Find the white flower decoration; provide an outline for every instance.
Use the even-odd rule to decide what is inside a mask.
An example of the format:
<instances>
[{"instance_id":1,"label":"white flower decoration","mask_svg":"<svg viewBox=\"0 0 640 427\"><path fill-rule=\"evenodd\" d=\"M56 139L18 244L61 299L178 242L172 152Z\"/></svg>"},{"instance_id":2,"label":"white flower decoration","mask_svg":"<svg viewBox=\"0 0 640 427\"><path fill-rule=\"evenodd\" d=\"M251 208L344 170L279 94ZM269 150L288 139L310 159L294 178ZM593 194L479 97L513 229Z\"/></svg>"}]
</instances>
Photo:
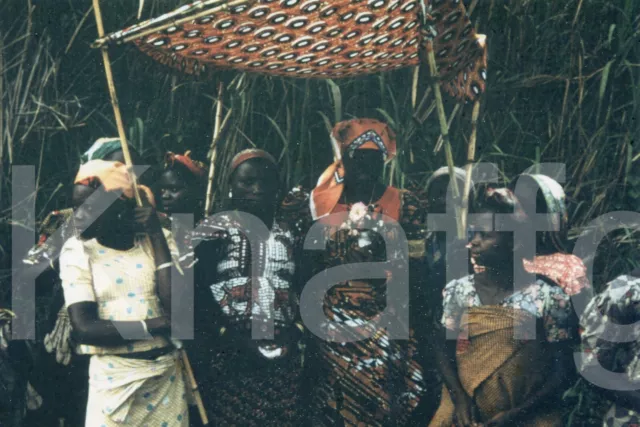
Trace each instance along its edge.
<instances>
[{"instance_id":1,"label":"white flower decoration","mask_svg":"<svg viewBox=\"0 0 640 427\"><path fill-rule=\"evenodd\" d=\"M367 207L364 203L360 202L354 204L351 209L349 213L349 220L353 222L353 223L357 223L361 221L366 215L368 211Z\"/></svg>"}]
</instances>

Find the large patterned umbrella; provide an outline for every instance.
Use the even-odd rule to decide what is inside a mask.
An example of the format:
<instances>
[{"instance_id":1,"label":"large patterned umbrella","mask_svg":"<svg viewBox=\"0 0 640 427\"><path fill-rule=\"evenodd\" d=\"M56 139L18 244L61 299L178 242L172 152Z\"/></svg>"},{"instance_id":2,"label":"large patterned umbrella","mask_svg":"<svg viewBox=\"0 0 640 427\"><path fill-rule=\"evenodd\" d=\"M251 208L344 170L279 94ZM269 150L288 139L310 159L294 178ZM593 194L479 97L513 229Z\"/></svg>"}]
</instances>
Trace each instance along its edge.
<instances>
[{"instance_id":1,"label":"large patterned umbrella","mask_svg":"<svg viewBox=\"0 0 640 427\"><path fill-rule=\"evenodd\" d=\"M473 100L484 91L486 76L486 50L485 37L475 32L461 0L200 0L153 19L148 20L98 39L93 46L134 42L139 49L160 62L190 74L205 76L216 70L228 69L302 78L332 78L351 77L417 65L426 60L430 50L434 52L443 87L453 96L461 100Z\"/></svg>"}]
</instances>

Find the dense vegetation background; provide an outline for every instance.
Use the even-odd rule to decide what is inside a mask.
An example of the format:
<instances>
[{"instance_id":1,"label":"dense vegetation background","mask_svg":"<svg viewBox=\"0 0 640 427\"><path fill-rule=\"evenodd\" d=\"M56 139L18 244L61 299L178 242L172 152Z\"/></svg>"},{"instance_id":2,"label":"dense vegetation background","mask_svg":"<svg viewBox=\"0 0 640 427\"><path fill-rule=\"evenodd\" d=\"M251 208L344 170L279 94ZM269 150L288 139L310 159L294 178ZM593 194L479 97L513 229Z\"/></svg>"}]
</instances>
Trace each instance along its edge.
<instances>
[{"instance_id":1,"label":"dense vegetation background","mask_svg":"<svg viewBox=\"0 0 640 427\"><path fill-rule=\"evenodd\" d=\"M472 18L480 32L486 34L490 51L488 91L483 99L478 137L478 160L498 163L505 181L538 162L565 162L570 213L576 237L594 217L615 210L640 210L640 41L640 2L632 0L475 0ZM176 151L193 150L195 157L204 159L210 154L218 82L225 84L224 114L231 113L218 145L217 180L222 179L228 158L243 147L255 146L269 150L281 161L284 188L299 184L310 186L332 158L326 131L335 121L354 116L372 116L389 121L399 133L399 156L387 172L387 179L397 185L422 184L432 171L445 163L443 151L434 152L440 132L431 94L422 99L428 85L426 67L422 68L417 108L411 104L412 69L345 81L288 80L221 71L216 80L198 81L175 73L155 63L130 46L111 49L116 84L129 137L150 162L158 162L166 148ZM97 37L90 0L1 0L0 9L0 266L4 279L8 279L10 260L11 165L35 165L37 170L37 220L51 210L68 206L68 186L77 168L79 155L98 137L117 135L99 53L88 46ZM594 268L595 286L640 263L638 235L629 231L614 233L602 244ZM107 32L133 24L139 4L130 0L102 1ZM463 104L452 123L452 142L457 166L464 164L472 106ZM146 0L143 19L177 7L183 0ZM571 421L579 425L588 415L589 397L578 389L572 396L580 403ZM450 114L455 105L449 100L446 107Z\"/></svg>"}]
</instances>

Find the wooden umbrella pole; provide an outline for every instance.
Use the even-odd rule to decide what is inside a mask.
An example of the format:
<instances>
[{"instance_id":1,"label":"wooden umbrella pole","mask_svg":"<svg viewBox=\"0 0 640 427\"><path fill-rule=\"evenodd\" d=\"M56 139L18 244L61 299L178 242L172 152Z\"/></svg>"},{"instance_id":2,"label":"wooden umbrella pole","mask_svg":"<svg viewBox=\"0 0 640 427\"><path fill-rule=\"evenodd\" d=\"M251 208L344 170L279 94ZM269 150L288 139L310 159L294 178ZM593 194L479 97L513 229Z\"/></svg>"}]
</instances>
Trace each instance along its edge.
<instances>
[{"instance_id":1,"label":"wooden umbrella pole","mask_svg":"<svg viewBox=\"0 0 640 427\"><path fill-rule=\"evenodd\" d=\"M475 156L477 136L477 124L479 116L480 106L480 100L476 99L474 102L472 114L472 126L471 133L468 145L466 170L465 179L462 202L462 212L463 226L466 230L467 224L467 214L469 210L468 203L469 205L469 197L471 189L472 172L473 164L475 160Z\"/></svg>"},{"instance_id":2,"label":"wooden umbrella pole","mask_svg":"<svg viewBox=\"0 0 640 427\"><path fill-rule=\"evenodd\" d=\"M455 168L451 146L449 138L449 128L442 98L441 90L439 82L439 77L433 47L433 41L428 41L427 46L428 60L434 94L435 95L442 140L445 148L445 155L449 172L450 182L452 183L453 195L456 200L460 198L460 192L457 181L455 178ZM460 207L456 205L456 219L458 236L461 240L465 237L465 230L463 227L464 221L461 216Z\"/></svg>"},{"instance_id":3,"label":"wooden umbrella pole","mask_svg":"<svg viewBox=\"0 0 640 427\"><path fill-rule=\"evenodd\" d=\"M215 168L215 163L217 155L217 140L218 140L222 125L222 100L224 93L224 86L223 82L219 82L218 87L218 94L216 102L216 108L215 121L210 152L211 152L210 162L205 205L205 218L210 215L213 202L213 184Z\"/></svg>"},{"instance_id":4,"label":"wooden umbrella pole","mask_svg":"<svg viewBox=\"0 0 640 427\"><path fill-rule=\"evenodd\" d=\"M112 105L117 124L118 132L126 166L133 184L137 206L142 206L142 200L138 190L136 176L133 172L133 165L128 145L117 98L109 56L105 45L101 50ZM182 362L186 372L195 399L202 418L203 425L209 424L203 402L198 389L192 369L185 351L181 349ZM93 5L99 38L104 36L104 30L99 0L93 0Z\"/></svg>"},{"instance_id":5,"label":"wooden umbrella pole","mask_svg":"<svg viewBox=\"0 0 640 427\"><path fill-rule=\"evenodd\" d=\"M133 164L127 141L118 101L108 52L106 48L102 48L101 50L110 97L111 102L114 113L118 133L124 157L125 163L133 185L134 193L137 205L142 207L142 201L138 189L136 176L133 172ZM93 6L99 38L104 36L104 29L100 7L99 0L93 0Z\"/></svg>"},{"instance_id":6,"label":"wooden umbrella pole","mask_svg":"<svg viewBox=\"0 0 640 427\"><path fill-rule=\"evenodd\" d=\"M116 44L122 44L127 43L158 32L165 30L174 26L178 26L184 23L193 21L195 19L227 10L233 7L251 3L254 0L237 0L229 2L225 0L219 0L221 1L209 2L200 6L204 7L205 5L211 7L203 11L181 18L171 19L156 27L141 29L138 31L124 37L117 39ZM104 33L90 45L93 48L99 48L113 41L110 38L104 37ZM220 3L219 5L213 6L214 3Z\"/></svg>"},{"instance_id":7,"label":"wooden umbrella pole","mask_svg":"<svg viewBox=\"0 0 640 427\"><path fill-rule=\"evenodd\" d=\"M447 122L448 129L450 129L451 125L457 114L460 108L460 104L458 103L457 103L451 113ZM436 143L436 145L433 151L436 153L442 148L443 140L442 135L440 135Z\"/></svg>"}]
</instances>

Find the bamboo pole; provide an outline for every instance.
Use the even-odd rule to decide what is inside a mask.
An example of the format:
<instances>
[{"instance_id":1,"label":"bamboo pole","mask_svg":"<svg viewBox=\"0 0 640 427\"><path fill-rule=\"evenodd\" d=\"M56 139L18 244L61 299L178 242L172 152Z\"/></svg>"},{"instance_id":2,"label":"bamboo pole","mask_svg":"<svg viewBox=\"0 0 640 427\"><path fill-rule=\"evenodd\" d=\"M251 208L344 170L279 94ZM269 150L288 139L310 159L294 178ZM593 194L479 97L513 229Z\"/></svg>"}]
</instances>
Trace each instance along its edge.
<instances>
[{"instance_id":1,"label":"bamboo pole","mask_svg":"<svg viewBox=\"0 0 640 427\"><path fill-rule=\"evenodd\" d=\"M217 140L218 140L222 125L222 100L224 93L224 85L221 80L218 85L218 94L216 102L216 111L214 128L212 138L210 163L206 195L205 208L205 218L210 215L213 202L213 184L215 168L215 164L217 155Z\"/></svg>"},{"instance_id":2,"label":"bamboo pole","mask_svg":"<svg viewBox=\"0 0 640 427\"><path fill-rule=\"evenodd\" d=\"M101 51L111 102L114 113L117 128L124 157L126 167L132 182L136 202L138 206L142 206L142 202L137 185L137 180L136 176L133 172L133 165L127 141L118 101L108 52L106 48L102 48ZM93 0L93 6L99 38L104 36L104 29L100 7L99 0Z\"/></svg>"},{"instance_id":3,"label":"bamboo pole","mask_svg":"<svg viewBox=\"0 0 640 427\"><path fill-rule=\"evenodd\" d=\"M169 21L157 27L147 28L116 40L118 44L127 43L141 38L150 34L153 34L167 29L173 26L178 26L184 23L193 21L193 20L219 12L227 10L232 7L238 6L246 4L251 4L253 0L239 0L228 2L225 0L220 1L221 5L210 7L212 8L199 12L195 14ZM110 38L106 37L103 34L91 44L91 48L100 48L112 41ZM200 6L204 7L210 2L207 2ZM215 4L220 2L211 2Z\"/></svg>"},{"instance_id":4,"label":"bamboo pole","mask_svg":"<svg viewBox=\"0 0 640 427\"><path fill-rule=\"evenodd\" d=\"M132 170L133 166L120 111L110 62L108 52L105 45L102 49L103 63L107 80L111 102L114 111L118 132L126 166L132 182L137 205L142 207L142 202L137 185L136 177ZM186 353L182 348L181 351L181 357L191 388L195 400L201 415L203 425L208 425L209 423L201 396L198 390L198 386ZM104 37L104 29L99 0L93 0L93 4L97 28L99 37Z\"/></svg>"},{"instance_id":5,"label":"bamboo pole","mask_svg":"<svg viewBox=\"0 0 640 427\"><path fill-rule=\"evenodd\" d=\"M459 103L454 106L454 107L453 111L451 113L447 122L448 129L450 129L451 125L457 114L460 108L460 104ZM441 134L436 143L435 147L433 151L435 153L439 152L442 147L443 143L443 139Z\"/></svg>"},{"instance_id":6,"label":"bamboo pole","mask_svg":"<svg viewBox=\"0 0 640 427\"><path fill-rule=\"evenodd\" d=\"M192 367L186 352L184 349L180 349L181 360L185 371L187 375L187 379L191 387L191 391L194 398L195 398L200 417L203 425L209 425L208 417L199 391L198 384L195 378Z\"/></svg>"},{"instance_id":7,"label":"bamboo pole","mask_svg":"<svg viewBox=\"0 0 640 427\"><path fill-rule=\"evenodd\" d=\"M433 41L427 41L427 48L429 68L432 79L433 92L435 96L439 122L440 124L441 135L445 149L445 155L450 177L450 182L452 185L454 199L459 201L460 193L455 173L455 168L451 146L449 138L449 128L442 98L441 90L439 82L439 77L433 47ZM465 238L466 233L463 227L464 221L461 216L460 207L456 204L455 208L458 237L461 239Z\"/></svg>"},{"instance_id":8,"label":"bamboo pole","mask_svg":"<svg viewBox=\"0 0 640 427\"><path fill-rule=\"evenodd\" d=\"M474 102L472 114L472 120L471 122L472 126L471 133L468 145L466 170L464 187L462 201L462 208L461 210L463 222L463 226L466 230L467 222L467 214L469 210L468 206L469 202L469 197L471 189L471 183L473 163L475 159L476 144L477 138L477 125L480 108L480 100L476 99Z\"/></svg>"}]
</instances>

